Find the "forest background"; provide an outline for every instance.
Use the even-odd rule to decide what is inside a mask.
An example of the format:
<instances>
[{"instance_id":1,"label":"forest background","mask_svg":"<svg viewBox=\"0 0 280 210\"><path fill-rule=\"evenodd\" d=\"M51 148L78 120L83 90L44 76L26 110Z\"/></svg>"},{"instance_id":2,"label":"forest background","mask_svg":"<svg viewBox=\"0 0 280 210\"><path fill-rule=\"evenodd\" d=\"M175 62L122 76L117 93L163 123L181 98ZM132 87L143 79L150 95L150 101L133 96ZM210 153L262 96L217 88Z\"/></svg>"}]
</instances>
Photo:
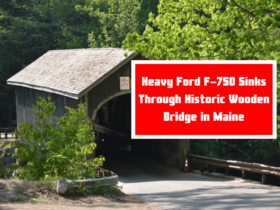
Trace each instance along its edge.
<instances>
[{"instance_id":1,"label":"forest background","mask_svg":"<svg viewBox=\"0 0 280 210\"><path fill-rule=\"evenodd\" d=\"M195 1L189 0L0 0L0 127L9 127L11 120L16 119L15 96L14 86L7 85L6 80L38 58L49 50L83 48L122 47L140 53L148 59L177 60L277 60L278 64L277 72L279 72L280 20L280 0L199 0ZM255 140L191 140L191 154L254 162L264 163L269 165L280 166L280 144L278 140ZM280 97L278 90L278 104Z\"/></svg>"}]
</instances>

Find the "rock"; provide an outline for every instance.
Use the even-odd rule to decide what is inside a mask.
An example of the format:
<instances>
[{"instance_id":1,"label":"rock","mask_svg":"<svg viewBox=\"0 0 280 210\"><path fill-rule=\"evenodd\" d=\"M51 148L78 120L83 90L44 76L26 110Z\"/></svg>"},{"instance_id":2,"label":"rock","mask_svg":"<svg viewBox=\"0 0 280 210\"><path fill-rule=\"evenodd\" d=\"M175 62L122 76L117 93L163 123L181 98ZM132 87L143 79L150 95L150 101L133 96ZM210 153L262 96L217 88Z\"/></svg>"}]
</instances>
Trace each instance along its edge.
<instances>
[{"instance_id":1,"label":"rock","mask_svg":"<svg viewBox=\"0 0 280 210\"><path fill-rule=\"evenodd\" d=\"M63 178L64 179L57 180L57 192L58 194L62 194L66 193L67 189L67 185L68 185L67 181Z\"/></svg>"}]
</instances>

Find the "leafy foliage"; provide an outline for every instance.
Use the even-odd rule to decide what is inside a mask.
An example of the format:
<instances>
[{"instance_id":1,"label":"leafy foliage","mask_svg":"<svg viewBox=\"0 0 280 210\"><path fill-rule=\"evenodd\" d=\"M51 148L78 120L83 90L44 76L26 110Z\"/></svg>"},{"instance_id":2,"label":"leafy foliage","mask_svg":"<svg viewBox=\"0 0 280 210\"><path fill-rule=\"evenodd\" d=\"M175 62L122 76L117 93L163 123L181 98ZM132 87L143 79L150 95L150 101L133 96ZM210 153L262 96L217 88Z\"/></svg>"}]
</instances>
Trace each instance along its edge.
<instances>
[{"instance_id":1,"label":"leafy foliage","mask_svg":"<svg viewBox=\"0 0 280 210\"><path fill-rule=\"evenodd\" d=\"M65 177L74 179L81 178L86 178L88 174L95 174L95 168L93 164L101 166L105 158L101 156L101 157L89 160L85 160L85 156L91 154L96 147L94 140L94 133L90 134L92 129L92 125L89 119L86 120L85 104L79 106L77 110L67 107L68 111L64 116L60 118L57 124L52 124L50 120L51 116L55 111L55 106L49 97L47 101L43 99L37 102L37 106L33 106L36 113L37 120L35 124L20 124L21 131L17 131L17 135L26 140L28 144L24 143L13 142L13 144L18 150L14 155L19 162L26 162L27 165L20 168L18 176L22 179L35 179L33 180L46 179L52 177Z\"/></svg>"},{"instance_id":2,"label":"leafy foliage","mask_svg":"<svg viewBox=\"0 0 280 210\"><path fill-rule=\"evenodd\" d=\"M0 143L0 178L4 178L8 176L10 176L11 172L12 171L4 167L3 163L2 163L1 159L4 158L7 153L11 148L12 150L12 145L10 143L6 144L4 140L3 142Z\"/></svg>"},{"instance_id":3,"label":"leafy foliage","mask_svg":"<svg viewBox=\"0 0 280 210\"><path fill-rule=\"evenodd\" d=\"M94 11L93 6L86 7L83 11L88 11L91 16L97 15L101 24L100 30L102 30L100 34L94 32L90 33L88 39L89 47L93 48L106 47L121 47L123 41L126 37L128 33L133 32L142 33L144 30L147 23L148 15L151 11L152 12L156 13L157 3L158 5L158 0L141 0L143 1L135 0L110 0L107 2L108 6L108 11Z\"/></svg>"},{"instance_id":4,"label":"leafy foliage","mask_svg":"<svg viewBox=\"0 0 280 210\"><path fill-rule=\"evenodd\" d=\"M255 139L248 140L240 139L232 140L234 139L228 140L224 140L220 139L215 140L211 139L204 139L202 140L195 140L191 141L191 153L193 154L224 159L231 160L237 160L241 161L261 163L275 166L279 166L279 151L280 150L276 149L279 143L272 140L253 140Z\"/></svg>"},{"instance_id":5,"label":"leafy foliage","mask_svg":"<svg viewBox=\"0 0 280 210\"><path fill-rule=\"evenodd\" d=\"M128 35L124 43L124 47L140 53L151 59L168 60L187 60L210 59L228 60L243 59L279 60L280 55L278 48L280 44L279 37L280 36L279 21L280 14L278 13L279 5L276 1L268 0L264 1L262 0L250 1L232 0L229 1L221 0L214 1L210 0L200 0L196 1L186 0L171 1L167 0L161 0L158 9L158 17L150 13L149 20L154 27L147 26L142 36L135 32Z\"/></svg>"},{"instance_id":6,"label":"leafy foliage","mask_svg":"<svg viewBox=\"0 0 280 210\"><path fill-rule=\"evenodd\" d=\"M6 126L10 126L10 120L16 119L15 94L14 86L6 85L6 80L28 65L49 50L60 49L87 48L89 43L89 47L120 47L128 32L135 31L139 33L143 32L147 23L148 15L151 12L155 13L158 0L70 0L66 1L50 0L40 0L36 1L32 0L19 0L15 1L1 0L0 9L0 109L0 127Z\"/></svg>"},{"instance_id":7,"label":"leafy foliage","mask_svg":"<svg viewBox=\"0 0 280 210\"><path fill-rule=\"evenodd\" d=\"M56 1L50 0L41 0L37 1L29 0L24 1L20 0L15 1L1 0L0 7L0 102L0 109L1 113L0 118L0 127L10 125L10 120L16 119L15 96L15 91L14 86L6 85L6 80L28 65L49 50L57 49L80 48L86 48L88 35L91 32L98 33L98 27L99 23L96 18L92 18L86 13L80 14L75 8L76 5L86 3L82 0Z\"/></svg>"},{"instance_id":8,"label":"leafy foliage","mask_svg":"<svg viewBox=\"0 0 280 210\"><path fill-rule=\"evenodd\" d=\"M280 44L280 20L279 5L277 1L269 0L264 1L260 0L255 1L251 0L247 1L235 0L226 1L222 0L213 1L209 0L200 0L196 1L186 0L171 1L165 0L161 0L158 9L158 15L152 14L149 15L149 22L152 23L152 27L147 25L143 35L139 35L137 32L129 33L123 44L124 49L133 50L141 54L150 59L167 60L205 60L209 59L230 60L244 60L248 59L252 60L277 60L279 65L280 59L280 54L279 50ZM278 90L278 104L280 101L280 93ZM278 77L279 79L279 67L278 69ZM280 83L278 79L278 87Z\"/></svg>"},{"instance_id":9,"label":"leafy foliage","mask_svg":"<svg viewBox=\"0 0 280 210\"><path fill-rule=\"evenodd\" d=\"M270 0L250 0L246 1L236 0L199 0L195 1L189 0L160 0L158 7L158 15L152 14L149 15L149 21L153 26L147 25L143 34L141 35L136 32L129 33L123 44L124 49L132 50L143 55L147 58L161 60L266 60L277 60L278 63L277 74L278 81L277 86L277 102L280 103L280 71L279 67L280 61L280 54L279 50L280 46L280 6L278 1ZM278 123L278 139L280 144L280 126ZM277 120L280 121L280 115Z\"/></svg>"},{"instance_id":10,"label":"leafy foliage","mask_svg":"<svg viewBox=\"0 0 280 210\"><path fill-rule=\"evenodd\" d=\"M122 43L124 48L135 51L150 59L162 59L189 60L212 59L227 60L242 59L277 60L279 65L279 0L242 0L199 0L195 1L187 0L73 0L66 1L48 0L19 0L13 1L1 0L0 14L0 126L9 126L9 120L16 119L14 87L6 84L6 80L49 50L58 49L93 47L121 47ZM67 128L67 120L74 120L69 116L60 121L60 125L52 125L44 114L38 113L44 126L36 125L25 125L26 129L31 131L24 134L30 139L30 148L21 149L21 162L31 160L30 164L20 170L22 178L25 172L28 178L44 176L63 175L66 169L70 171L74 168L66 159L76 157L75 150L79 150L79 158L87 149L83 150L69 140L73 137L75 141L81 141L76 132L77 127L71 125ZM239 147L231 147L221 140L198 140L192 142L192 152L196 154L234 159L251 159L258 162L270 160L277 161L279 155L275 149L279 146L278 142L253 140L230 140ZM84 169L89 166L82 159L76 158L74 165ZM67 175L74 177L87 175L74 170ZM45 107L51 117L54 106L49 105ZM280 103L280 82L278 78L278 103ZM73 111L73 115L81 121L82 117ZM79 136L85 135L81 129ZM39 160L32 158L36 154ZM37 173L34 168L39 167ZM280 131L280 123L277 130ZM62 166L68 164L68 168ZM70 155L66 154L69 149ZM71 146L67 148L68 142ZM56 170L51 168L57 166Z\"/></svg>"},{"instance_id":11,"label":"leafy foliage","mask_svg":"<svg viewBox=\"0 0 280 210\"><path fill-rule=\"evenodd\" d=\"M0 162L0 178L4 178L5 176L5 169L1 161Z\"/></svg>"},{"instance_id":12,"label":"leafy foliage","mask_svg":"<svg viewBox=\"0 0 280 210\"><path fill-rule=\"evenodd\" d=\"M122 187L117 185L117 183L116 183L113 185L106 186L101 182L97 182L95 186L85 186L81 181L79 184L74 186L73 190L70 191L70 194L78 194L83 195L91 193L101 195L107 194L111 194L119 196L122 194L121 189Z\"/></svg>"}]
</instances>

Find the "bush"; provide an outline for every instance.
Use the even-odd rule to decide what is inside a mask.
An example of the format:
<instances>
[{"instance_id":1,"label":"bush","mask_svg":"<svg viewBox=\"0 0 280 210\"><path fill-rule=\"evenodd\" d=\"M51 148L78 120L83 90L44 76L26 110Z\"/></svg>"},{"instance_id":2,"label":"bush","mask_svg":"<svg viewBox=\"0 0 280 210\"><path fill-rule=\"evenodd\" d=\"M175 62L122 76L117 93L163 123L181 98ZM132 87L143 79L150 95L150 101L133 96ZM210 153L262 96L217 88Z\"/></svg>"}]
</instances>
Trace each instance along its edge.
<instances>
[{"instance_id":1,"label":"bush","mask_svg":"<svg viewBox=\"0 0 280 210\"><path fill-rule=\"evenodd\" d=\"M4 167L3 163L2 163L1 159L5 157L6 154L12 147L11 143L7 144L6 145L4 140L3 142L0 143L0 178L4 178L10 176L11 176L12 171Z\"/></svg>"},{"instance_id":2,"label":"bush","mask_svg":"<svg viewBox=\"0 0 280 210\"><path fill-rule=\"evenodd\" d=\"M5 169L1 161L0 162L0 178L4 178L5 176Z\"/></svg>"},{"instance_id":3,"label":"bush","mask_svg":"<svg viewBox=\"0 0 280 210\"><path fill-rule=\"evenodd\" d=\"M18 175L20 179L32 180L47 179L51 177L59 178L64 177L74 179L84 178L95 173L95 168L93 164L100 166L102 165L105 158L101 156L97 158L85 161L85 156L91 154L96 147L96 143L94 143L94 133L90 134L93 126L89 118L87 120L86 111L86 104L80 104L77 110L68 107L64 107L69 111L64 116L59 119L57 123L52 123L50 120L55 111L55 105L49 96L48 101L41 98L33 108L35 110L37 121L33 124L27 123L19 125L21 131L16 131L16 135L27 141L28 143L23 143L13 142L13 144L18 150L14 155L19 162L27 162L27 166L16 166L19 170Z\"/></svg>"},{"instance_id":4,"label":"bush","mask_svg":"<svg viewBox=\"0 0 280 210\"><path fill-rule=\"evenodd\" d=\"M119 196L123 193L121 191L122 187L118 186L116 182L114 185L107 186L105 185L101 182L96 182L98 183L94 186L85 186L81 181L79 184L74 186L74 187L70 192L70 194L78 194L83 195L91 193L101 195L110 194Z\"/></svg>"}]
</instances>

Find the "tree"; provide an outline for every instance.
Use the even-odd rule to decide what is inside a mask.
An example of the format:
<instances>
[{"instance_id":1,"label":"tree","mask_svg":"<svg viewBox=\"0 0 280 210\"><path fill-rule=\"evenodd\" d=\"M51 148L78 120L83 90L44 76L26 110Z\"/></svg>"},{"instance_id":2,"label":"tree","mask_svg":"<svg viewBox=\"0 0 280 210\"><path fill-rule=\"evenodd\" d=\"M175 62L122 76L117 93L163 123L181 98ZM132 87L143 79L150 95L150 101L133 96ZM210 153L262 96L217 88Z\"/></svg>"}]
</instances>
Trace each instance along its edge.
<instances>
[{"instance_id":1,"label":"tree","mask_svg":"<svg viewBox=\"0 0 280 210\"><path fill-rule=\"evenodd\" d=\"M10 126L10 119L16 119L14 87L6 84L7 79L28 65L49 50L60 49L87 48L89 43L90 47L121 47L121 44L129 32L135 31L139 33L143 32L147 23L148 13L153 12L155 13L158 0L72 0L65 1L57 0L18 0L14 1L6 0L1 0L0 9L0 109L0 126Z\"/></svg>"},{"instance_id":2,"label":"tree","mask_svg":"<svg viewBox=\"0 0 280 210\"><path fill-rule=\"evenodd\" d=\"M76 11L76 5L84 5L86 2L82 0L71 0L67 1L51 0L19 0L15 1L5 0L1 0L0 9L0 102L0 126L10 126L10 120L16 118L15 107L15 102L14 87L6 84L6 80L13 75L45 53L49 50L57 49L78 48L86 48L87 44L88 34L93 31L97 34L100 25L96 18L91 17L86 13Z\"/></svg>"},{"instance_id":3,"label":"tree","mask_svg":"<svg viewBox=\"0 0 280 210\"><path fill-rule=\"evenodd\" d=\"M279 50L280 42L280 14L278 10L280 7L280 0L250 0L246 1L236 0L218 0L214 1L210 0L199 0L195 1L187 0L161 0L158 9L158 17L150 13L149 20L154 27L147 26L142 36L135 32L129 34L124 42L123 47L140 53L148 58L168 60L174 59L179 60L216 59L222 60L235 59L239 60L244 59L279 60L280 54Z\"/></svg>"},{"instance_id":4,"label":"tree","mask_svg":"<svg viewBox=\"0 0 280 210\"><path fill-rule=\"evenodd\" d=\"M280 10L280 0L248 0L244 1L240 0L199 0L195 1L191 0L161 0L158 9L158 15L150 14L149 21L153 26L147 25L143 34L133 33L129 33L123 43L123 48L134 51L141 54L150 59L167 60L267 60L277 60L278 64L278 82L277 87L278 105L280 102L280 79L279 75L280 53ZM280 125L278 125L278 139L280 148ZM277 119L280 120L280 115Z\"/></svg>"},{"instance_id":5,"label":"tree","mask_svg":"<svg viewBox=\"0 0 280 210\"><path fill-rule=\"evenodd\" d=\"M96 147L96 143L94 143L94 133L91 133L93 126L90 120L86 116L86 104L80 104L77 110L67 107L68 112L55 123L50 120L56 109L55 105L49 96L47 101L41 98L37 101L37 105L33 105L36 115L37 120L34 124L26 123L20 125L20 131L16 131L17 135L26 140L29 143L15 142L11 144L17 148L17 151L13 154L19 162L27 162L27 166L15 166L14 168L20 168L18 176L23 179L36 180L54 177L64 177L76 179L92 177L95 172L94 164L101 167L105 158L101 156L98 158L91 159L85 161L85 156L91 154Z\"/></svg>"},{"instance_id":6,"label":"tree","mask_svg":"<svg viewBox=\"0 0 280 210\"><path fill-rule=\"evenodd\" d=\"M92 16L98 16L101 24L101 33L97 33L93 32L89 34L88 43L89 41L89 47L95 48L104 47L121 47L122 41L126 38L127 34L131 32L142 33L144 30L147 23L149 13L152 12L156 13L156 9L158 4L158 0L141 0L143 1L135 0L108 0L107 5L108 3L107 10L94 10L93 6L90 5L84 8L79 8L79 12L81 10L88 12Z\"/></svg>"}]
</instances>

